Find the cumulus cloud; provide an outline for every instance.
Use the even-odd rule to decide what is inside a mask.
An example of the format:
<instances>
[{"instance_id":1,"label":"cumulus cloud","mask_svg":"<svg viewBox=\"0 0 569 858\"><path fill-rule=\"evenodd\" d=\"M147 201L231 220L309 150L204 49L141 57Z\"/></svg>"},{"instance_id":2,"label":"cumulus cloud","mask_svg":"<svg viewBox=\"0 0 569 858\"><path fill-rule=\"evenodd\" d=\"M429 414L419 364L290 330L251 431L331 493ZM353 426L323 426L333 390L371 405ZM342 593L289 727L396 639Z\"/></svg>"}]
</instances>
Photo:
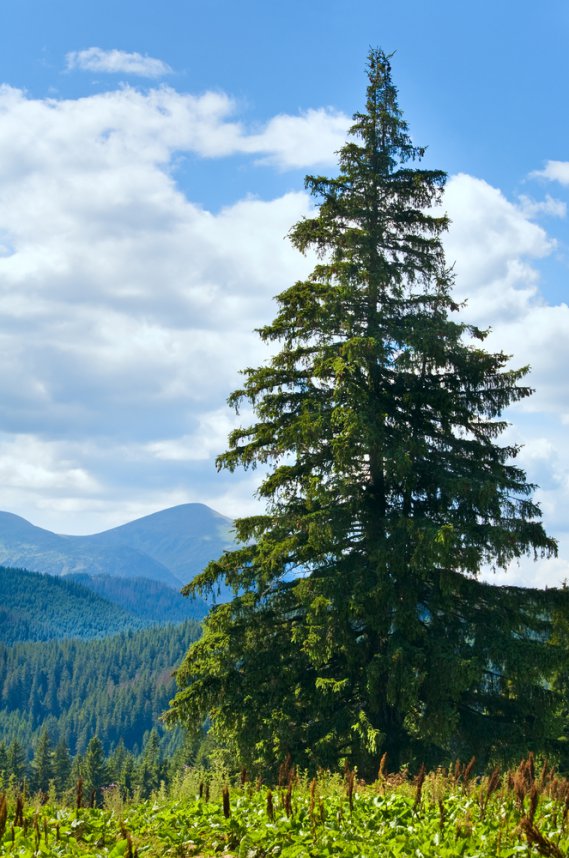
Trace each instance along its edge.
<instances>
[{"instance_id":1,"label":"cumulus cloud","mask_svg":"<svg viewBox=\"0 0 569 858\"><path fill-rule=\"evenodd\" d=\"M535 218L544 215L560 218L565 218L567 213L567 204L560 200L552 197L548 194L544 200L535 200L526 195L520 195L518 199L518 205L522 213L529 218Z\"/></svg>"},{"instance_id":2,"label":"cumulus cloud","mask_svg":"<svg viewBox=\"0 0 569 858\"><path fill-rule=\"evenodd\" d=\"M330 162L332 156L344 143L350 122L344 114L328 109L312 109L299 116L280 115L271 119L260 133L249 137L243 144L243 151L252 152L267 152L264 161L283 169L304 167L307 163L314 165Z\"/></svg>"},{"instance_id":3,"label":"cumulus cloud","mask_svg":"<svg viewBox=\"0 0 569 858\"><path fill-rule=\"evenodd\" d=\"M538 262L553 253L557 244L534 219L544 214L564 216L565 203L548 198L540 205L522 198L517 204L508 200L501 191L474 177L459 174L449 181L445 202L452 224L446 240L447 259L455 262L456 295L468 301L463 318L491 329L485 347L511 355L511 366L529 365L531 369L526 381L536 392L510 409L506 416L513 424L502 440L523 445L518 461L526 471L529 481L537 484L536 500L540 504L546 529L560 541L559 559L523 560L513 565L506 575L490 576L490 580L535 586L552 586L569 577L569 530L565 512L569 507L569 459L564 422L569 422L569 385L566 368L569 363L569 307L564 303L552 305L543 300Z\"/></svg>"},{"instance_id":4,"label":"cumulus cloud","mask_svg":"<svg viewBox=\"0 0 569 858\"><path fill-rule=\"evenodd\" d=\"M214 158L241 151L248 134L230 118L235 105L223 95L186 96L167 89L142 94L130 88L74 101L38 101L6 86L0 90L0 236L4 251L0 256L0 348L4 370L0 377L0 426L20 442L6 447L0 468L3 479L3 505L34 520L34 508L43 524L74 533L119 523L129 516L187 500L224 497L224 512L237 515L244 502L243 493L216 476L212 458L224 448L232 418L223 405L227 395L239 382L239 368L263 360L266 351L252 330L273 315L272 298L310 266L284 239L291 224L311 211L307 195L298 191L267 201L247 198L214 214L193 203L175 183L171 169L177 153L187 151ZM55 478L66 488L51 505L45 501ZM270 145L256 141L254 152L269 152ZM65 527L55 524L58 515L65 515ZM146 498L133 503L132 494Z\"/></svg>"},{"instance_id":5,"label":"cumulus cloud","mask_svg":"<svg viewBox=\"0 0 569 858\"><path fill-rule=\"evenodd\" d=\"M84 50L69 52L66 56L67 69L99 72L115 74L125 74L151 78L157 78L168 74L172 71L168 64L161 60L144 55L137 52L127 52L115 49L111 50L105 50L98 47L92 47Z\"/></svg>"},{"instance_id":6,"label":"cumulus cloud","mask_svg":"<svg viewBox=\"0 0 569 858\"><path fill-rule=\"evenodd\" d=\"M532 177L541 178L552 181L556 181L562 185L569 186L569 161L548 160L543 170L533 172Z\"/></svg>"},{"instance_id":7,"label":"cumulus cloud","mask_svg":"<svg viewBox=\"0 0 569 858\"><path fill-rule=\"evenodd\" d=\"M501 191L482 180L465 174L458 174L449 180L444 202L452 224L444 241L449 263L455 263L457 298L468 301L465 317L483 326L496 324L525 315L538 293L538 274L531 261L547 256L555 246L543 228L535 223L518 207L507 199Z\"/></svg>"},{"instance_id":8,"label":"cumulus cloud","mask_svg":"<svg viewBox=\"0 0 569 858\"><path fill-rule=\"evenodd\" d=\"M71 490L82 492L92 492L98 488L96 481L79 465L65 455L57 443L49 442L30 435L8 435L4 433L0 437L0 478L4 489L16 489L44 493L57 494Z\"/></svg>"},{"instance_id":9,"label":"cumulus cloud","mask_svg":"<svg viewBox=\"0 0 569 858\"><path fill-rule=\"evenodd\" d=\"M128 87L76 100L31 100L20 90L4 85L0 89L0 110L7 123L0 130L3 153L6 159L0 166L4 180L16 183L21 180L31 181L36 173L41 172L42 181L54 181L46 170L53 165L73 170L84 186L92 177L92 170L115 169L118 163L130 173L133 181L147 178L140 171L147 164L162 165L169 163L174 153L191 153L204 158L221 158L238 154L259 155L261 160L284 169L335 164L335 153L344 140L348 119L342 114L326 109L309 111L299 116L280 116L252 130L235 118L239 105L225 93L209 92L198 95L182 93L166 86L144 92ZM100 188L90 185L91 194L99 195L104 207L112 189L106 184ZM16 127L21 137L9 140L10 129ZM41 210L36 219L41 221Z\"/></svg>"}]
</instances>

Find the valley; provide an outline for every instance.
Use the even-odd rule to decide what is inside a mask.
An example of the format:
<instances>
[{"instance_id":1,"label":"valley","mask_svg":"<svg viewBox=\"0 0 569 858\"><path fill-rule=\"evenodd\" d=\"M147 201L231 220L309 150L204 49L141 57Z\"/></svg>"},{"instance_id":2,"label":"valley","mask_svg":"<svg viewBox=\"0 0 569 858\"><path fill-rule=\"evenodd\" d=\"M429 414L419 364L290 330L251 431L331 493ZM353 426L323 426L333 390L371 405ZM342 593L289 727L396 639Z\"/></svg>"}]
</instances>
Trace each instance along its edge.
<instances>
[{"instance_id":1,"label":"valley","mask_svg":"<svg viewBox=\"0 0 569 858\"><path fill-rule=\"evenodd\" d=\"M174 672L192 642L201 634L200 623L219 594L207 602L198 597L184 598L179 588L232 543L231 521L201 504L184 504L91 536L64 536L39 528L22 518L6 512L0 512L0 762L0 777L6 784L12 776L29 778L40 742L65 749L72 759L80 759L96 736L106 757L120 750L139 760L152 735L162 753L172 754L181 744L181 730L166 731L159 719L175 692Z\"/></svg>"}]
</instances>

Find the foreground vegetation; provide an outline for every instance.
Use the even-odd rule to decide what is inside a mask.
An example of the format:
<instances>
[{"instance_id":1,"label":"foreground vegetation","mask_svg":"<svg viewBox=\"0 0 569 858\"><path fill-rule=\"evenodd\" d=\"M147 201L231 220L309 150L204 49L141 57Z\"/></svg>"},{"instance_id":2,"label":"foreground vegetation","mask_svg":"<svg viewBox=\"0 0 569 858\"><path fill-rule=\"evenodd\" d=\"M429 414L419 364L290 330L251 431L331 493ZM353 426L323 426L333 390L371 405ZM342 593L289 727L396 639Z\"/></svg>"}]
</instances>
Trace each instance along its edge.
<instances>
[{"instance_id":1,"label":"foreground vegetation","mask_svg":"<svg viewBox=\"0 0 569 858\"><path fill-rule=\"evenodd\" d=\"M545 763L537 771L532 756L515 770L501 773L497 770L482 778L472 778L472 764L426 774L423 768L411 781L404 774L385 776L381 770L375 783L364 785L349 768L343 776L324 774L310 781L283 767L279 785L271 789L261 783L248 783L244 772L239 785L229 785L221 772L214 775L191 769L180 775L169 791L163 787L148 800L123 800L117 787L106 790L101 808L85 808L81 782L65 803L46 795L28 799L14 793L0 796L0 854L26 856L169 856L230 855L258 858L262 856L379 856L491 856L495 858L523 855L565 856L569 851L569 781L556 775Z\"/></svg>"}]
</instances>

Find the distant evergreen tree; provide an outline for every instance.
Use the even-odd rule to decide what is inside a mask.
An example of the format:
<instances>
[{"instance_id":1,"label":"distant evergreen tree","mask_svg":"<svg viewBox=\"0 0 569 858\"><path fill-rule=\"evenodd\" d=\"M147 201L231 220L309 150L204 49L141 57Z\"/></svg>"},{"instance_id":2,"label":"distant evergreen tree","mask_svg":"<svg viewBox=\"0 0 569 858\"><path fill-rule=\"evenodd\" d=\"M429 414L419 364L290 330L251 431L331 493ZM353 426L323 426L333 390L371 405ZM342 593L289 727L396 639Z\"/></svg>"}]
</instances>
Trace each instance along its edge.
<instances>
[{"instance_id":1,"label":"distant evergreen tree","mask_svg":"<svg viewBox=\"0 0 569 858\"><path fill-rule=\"evenodd\" d=\"M8 779L7 774L8 754L6 745L4 741L0 741L0 789L5 787Z\"/></svg>"},{"instance_id":2,"label":"distant evergreen tree","mask_svg":"<svg viewBox=\"0 0 569 858\"><path fill-rule=\"evenodd\" d=\"M121 738L118 744L108 759L108 777L110 782L117 785L120 789L122 794L126 796L131 795L134 788L136 779L135 774L135 762L134 757L126 748L124 742Z\"/></svg>"},{"instance_id":3,"label":"distant evergreen tree","mask_svg":"<svg viewBox=\"0 0 569 858\"><path fill-rule=\"evenodd\" d=\"M78 753L72 758L70 778L71 786L75 787L79 780L83 781L84 777L85 760L84 755ZM83 790L83 794L85 797L85 793Z\"/></svg>"},{"instance_id":4,"label":"distant evergreen tree","mask_svg":"<svg viewBox=\"0 0 569 858\"><path fill-rule=\"evenodd\" d=\"M143 796L148 797L151 793L159 788L161 782L164 778L164 773L160 750L160 743L157 731L154 728L150 733L144 746L138 769L138 775L137 780Z\"/></svg>"},{"instance_id":5,"label":"distant evergreen tree","mask_svg":"<svg viewBox=\"0 0 569 858\"><path fill-rule=\"evenodd\" d=\"M206 727L197 732L189 731L185 733L182 744L174 750L169 756L168 763L170 773L182 771L186 767L199 766L204 765L205 761L203 754L199 755L208 734Z\"/></svg>"},{"instance_id":6,"label":"distant evergreen tree","mask_svg":"<svg viewBox=\"0 0 569 858\"><path fill-rule=\"evenodd\" d=\"M47 792L49 788L49 784L54 775L53 756L53 749L47 731L43 729L37 743L32 764L32 789L38 791Z\"/></svg>"},{"instance_id":7,"label":"distant evergreen tree","mask_svg":"<svg viewBox=\"0 0 569 858\"><path fill-rule=\"evenodd\" d=\"M89 741L82 768L84 787L84 793L87 803L91 803L92 798L98 807L102 801L102 788L109 784L107 767L102 743L96 735Z\"/></svg>"},{"instance_id":8,"label":"distant evergreen tree","mask_svg":"<svg viewBox=\"0 0 569 858\"><path fill-rule=\"evenodd\" d=\"M123 768L126 760L127 752L122 736L118 744L108 758L107 762L109 781L119 785Z\"/></svg>"},{"instance_id":9,"label":"distant evergreen tree","mask_svg":"<svg viewBox=\"0 0 569 858\"><path fill-rule=\"evenodd\" d=\"M17 739L14 739L9 746L7 756L7 769L8 777L14 781L17 786L22 786L27 776L27 760L25 750Z\"/></svg>"},{"instance_id":10,"label":"distant evergreen tree","mask_svg":"<svg viewBox=\"0 0 569 858\"><path fill-rule=\"evenodd\" d=\"M65 790L69 788L71 780L71 773L72 763L68 748L64 739L61 739L56 746L53 755L53 777L58 794L61 795Z\"/></svg>"},{"instance_id":11,"label":"distant evergreen tree","mask_svg":"<svg viewBox=\"0 0 569 858\"><path fill-rule=\"evenodd\" d=\"M122 794L127 797L131 796L135 790L136 782L136 764L134 755L130 752L127 751L118 783Z\"/></svg>"}]
</instances>

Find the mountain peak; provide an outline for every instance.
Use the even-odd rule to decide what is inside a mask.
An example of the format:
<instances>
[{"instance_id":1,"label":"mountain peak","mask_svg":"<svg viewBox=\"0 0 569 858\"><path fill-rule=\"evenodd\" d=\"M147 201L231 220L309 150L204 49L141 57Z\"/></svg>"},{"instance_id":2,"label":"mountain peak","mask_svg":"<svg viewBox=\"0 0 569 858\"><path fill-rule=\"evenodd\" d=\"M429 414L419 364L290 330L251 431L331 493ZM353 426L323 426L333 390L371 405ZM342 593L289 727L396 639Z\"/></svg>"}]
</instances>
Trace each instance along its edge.
<instances>
[{"instance_id":1,"label":"mountain peak","mask_svg":"<svg viewBox=\"0 0 569 858\"><path fill-rule=\"evenodd\" d=\"M22 517L9 512L0 512L0 564L56 575L76 574L103 575L126 578L143 577L160 581L176 589L193 578L210 561L216 558L233 545L232 521L202 503L186 503L156 512L127 523L93 535L77 536L59 534L37 527Z\"/></svg>"}]
</instances>

